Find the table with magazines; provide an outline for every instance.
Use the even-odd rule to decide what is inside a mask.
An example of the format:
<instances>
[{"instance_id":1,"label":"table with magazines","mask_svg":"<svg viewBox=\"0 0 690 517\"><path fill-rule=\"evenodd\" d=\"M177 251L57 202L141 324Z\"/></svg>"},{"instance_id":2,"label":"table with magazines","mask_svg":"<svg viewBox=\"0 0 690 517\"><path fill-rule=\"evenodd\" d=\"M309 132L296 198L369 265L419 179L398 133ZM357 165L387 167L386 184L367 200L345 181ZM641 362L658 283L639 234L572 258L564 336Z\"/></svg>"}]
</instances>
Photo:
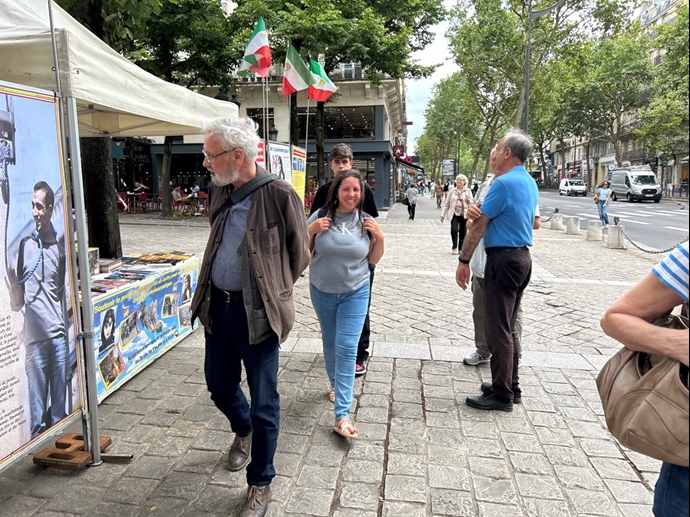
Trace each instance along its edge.
<instances>
[{"instance_id":1,"label":"table with magazines","mask_svg":"<svg viewBox=\"0 0 690 517\"><path fill-rule=\"evenodd\" d=\"M197 284L199 261L196 257L182 252L172 252L141 255L129 255L113 261L101 260L100 273L91 277L91 292L94 311L94 345L96 361L97 395L100 402L170 349L192 331L191 299Z\"/></svg>"}]
</instances>

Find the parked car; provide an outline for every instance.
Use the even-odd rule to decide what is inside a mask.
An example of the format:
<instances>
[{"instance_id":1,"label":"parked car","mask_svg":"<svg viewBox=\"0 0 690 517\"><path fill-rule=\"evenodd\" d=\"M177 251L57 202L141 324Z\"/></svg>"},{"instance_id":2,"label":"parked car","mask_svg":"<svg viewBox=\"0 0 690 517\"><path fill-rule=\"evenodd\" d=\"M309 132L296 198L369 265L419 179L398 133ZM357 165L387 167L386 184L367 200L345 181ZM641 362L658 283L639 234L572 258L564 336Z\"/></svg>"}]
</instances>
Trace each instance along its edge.
<instances>
[{"instance_id":1,"label":"parked car","mask_svg":"<svg viewBox=\"0 0 690 517\"><path fill-rule=\"evenodd\" d=\"M649 169L640 167L631 167L612 170L610 179L612 192L611 198L614 202L620 199L624 199L629 202L647 200L652 200L656 203L660 202L662 195L662 189L653 171Z\"/></svg>"},{"instance_id":2,"label":"parked car","mask_svg":"<svg viewBox=\"0 0 690 517\"><path fill-rule=\"evenodd\" d=\"M565 179L565 178L561 180L559 187L559 194L561 195L565 194L569 196L578 195L587 196L587 188L582 179Z\"/></svg>"}]
</instances>

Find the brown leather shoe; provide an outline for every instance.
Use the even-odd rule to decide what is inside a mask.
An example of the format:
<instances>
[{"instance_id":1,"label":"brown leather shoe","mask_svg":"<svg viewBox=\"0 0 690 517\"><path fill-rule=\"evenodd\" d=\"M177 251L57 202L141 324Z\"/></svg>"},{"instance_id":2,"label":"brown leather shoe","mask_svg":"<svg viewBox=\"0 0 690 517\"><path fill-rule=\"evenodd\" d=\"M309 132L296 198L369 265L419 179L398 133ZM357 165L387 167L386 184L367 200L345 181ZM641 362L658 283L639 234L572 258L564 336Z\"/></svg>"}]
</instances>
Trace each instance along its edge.
<instances>
[{"instance_id":1,"label":"brown leather shoe","mask_svg":"<svg viewBox=\"0 0 690 517\"><path fill-rule=\"evenodd\" d=\"M249 485L245 501L241 508L238 517L264 517L267 511L268 504L271 498L271 492L270 485L262 486Z\"/></svg>"},{"instance_id":2,"label":"brown leather shoe","mask_svg":"<svg viewBox=\"0 0 690 517\"><path fill-rule=\"evenodd\" d=\"M250 434L246 437L242 438L236 435L235 439L227 454L227 464L230 471L236 472L241 470L246 467L250 460L251 454L252 434Z\"/></svg>"}]
</instances>

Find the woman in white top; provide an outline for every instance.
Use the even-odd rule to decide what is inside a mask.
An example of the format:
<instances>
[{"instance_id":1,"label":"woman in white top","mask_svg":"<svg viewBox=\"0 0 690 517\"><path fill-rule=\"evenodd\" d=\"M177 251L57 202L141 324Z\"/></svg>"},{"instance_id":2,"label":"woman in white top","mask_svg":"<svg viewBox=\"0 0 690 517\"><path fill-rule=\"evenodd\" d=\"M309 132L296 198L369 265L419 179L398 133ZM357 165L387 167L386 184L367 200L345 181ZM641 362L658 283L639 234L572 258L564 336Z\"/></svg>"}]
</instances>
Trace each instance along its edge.
<instances>
[{"instance_id":1,"label":"woman in white top","mask_svg":"<svg viewBox=\"0 0 690 517\"><path fill-rule=\"evenodd\" d=\"M472 195L470 190L467 186L468 180L464 174L459 174L456 178L456 187L450 190L445 202L440 220L442 224L446 218L451 218L452 254L457 254L461 250L466 233L466 226L467 212L472 203Z\"/></svg>"},{"instance_id":2,"label":"woman in white top","mask_svg":"<svg viewBox=\"0 0 690 517\"><path fill-rule=\"evenodd\" d=\"M408 208L409 220L414 220L417 200L419 194L416 183L412 183L406 192L406 196L408 201Z\"/></svg>"}]
</instances>

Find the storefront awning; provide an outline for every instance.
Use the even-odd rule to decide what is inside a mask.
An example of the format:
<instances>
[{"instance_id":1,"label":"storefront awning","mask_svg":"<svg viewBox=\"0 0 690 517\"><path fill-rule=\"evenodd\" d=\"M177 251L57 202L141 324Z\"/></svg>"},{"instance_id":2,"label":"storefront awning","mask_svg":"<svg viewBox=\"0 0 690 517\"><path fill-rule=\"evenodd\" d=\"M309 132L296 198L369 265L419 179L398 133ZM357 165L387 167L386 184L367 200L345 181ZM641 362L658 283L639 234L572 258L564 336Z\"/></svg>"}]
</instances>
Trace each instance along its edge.
<instances>
[{"instance_id":1,"label":"storefront awning","mask_svg":"<svg viewBox=\"0 0 690 517\"><path fill-rule=\"evenodd\" d=\"M399 163L404 166L410 168L420 171L424 174L425 170L423 167L410 163L398 158L395 158L396 162Z\"/></svg>"}]
</instances>

